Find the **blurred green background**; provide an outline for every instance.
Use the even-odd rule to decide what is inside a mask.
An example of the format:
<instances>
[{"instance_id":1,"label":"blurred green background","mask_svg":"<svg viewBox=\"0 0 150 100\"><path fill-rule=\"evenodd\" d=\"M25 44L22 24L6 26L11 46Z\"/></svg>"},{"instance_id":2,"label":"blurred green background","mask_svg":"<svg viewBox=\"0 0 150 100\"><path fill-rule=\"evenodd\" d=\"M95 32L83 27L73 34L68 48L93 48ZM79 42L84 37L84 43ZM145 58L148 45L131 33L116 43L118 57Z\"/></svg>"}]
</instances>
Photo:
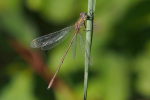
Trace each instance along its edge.
<instances>
[{"instance_id":1,"label":"blurred green background","mask_svg":"<svg viewBox=\"0 0 150 100\"><path fill-rule=\"evenodd\" d=\"M49 82L56 70L74 34L70 34L68 38L58 46L48 51L43 51L40 49L34 49L29 46L32 40L40 36L56 31L74 24L80 16L79 12L87 12L88 4L88 0L0 0L0 72L0 100L83 100L84 78L84 58L80 51L79 42L77 45L77 53L75 62L73 59L71 47L58 74L52 88L48 91L47 88ZM97 0L96 3L94 25L94 29L92 45L92 55L94 59L93 65L89 69L89 79L87 96L88 100L150 100L150 0ZM85 32L81 31L84 36L85 38Z\"/></svg>"}]
</instances>

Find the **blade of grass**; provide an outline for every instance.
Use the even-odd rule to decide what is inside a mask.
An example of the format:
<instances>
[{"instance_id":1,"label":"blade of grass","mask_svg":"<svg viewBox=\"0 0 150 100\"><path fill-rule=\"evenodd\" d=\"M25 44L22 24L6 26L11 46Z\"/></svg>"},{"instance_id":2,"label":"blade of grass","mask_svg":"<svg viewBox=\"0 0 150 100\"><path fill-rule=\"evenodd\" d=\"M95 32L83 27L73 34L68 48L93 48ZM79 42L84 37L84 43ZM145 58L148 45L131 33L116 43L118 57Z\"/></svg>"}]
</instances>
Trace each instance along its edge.
<instances>
[{"instance_id":1,"label":"blade of grass","mask_svg":"<svg viewBox=\"0 0 150 100\"><path fill-rule=\"evenodd\" d=\"M87 20L87 29L85 29L89 31L86 32L86 39L85 54L85 65L84 80L84 100L88 99L87 98L87 94L88 80L88 73L90 61L91 47L92 42L93 28L93 22L94 18L95 8L96 0L88 0L88 15L89 15L91 20Z\"/></svg>"}]
</instances>

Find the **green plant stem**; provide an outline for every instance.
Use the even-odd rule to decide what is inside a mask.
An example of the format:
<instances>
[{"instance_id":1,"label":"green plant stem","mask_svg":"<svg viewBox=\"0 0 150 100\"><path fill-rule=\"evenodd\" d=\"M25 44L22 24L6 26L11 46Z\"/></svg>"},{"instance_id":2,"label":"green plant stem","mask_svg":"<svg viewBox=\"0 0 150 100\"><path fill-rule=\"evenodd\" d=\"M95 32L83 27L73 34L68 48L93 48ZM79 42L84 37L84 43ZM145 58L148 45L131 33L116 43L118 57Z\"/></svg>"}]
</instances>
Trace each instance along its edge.
<instances>
[{"instance_id":1,"label":"green plant stem","mask_svg":"<svg viewBox=\"0 0 150 100\"><path fill-rule=\"evenodd\" d=\"M92 42L93 28L93 24L94 14L93 14L95 11L95 6L96 0L88 0L88 15L89 15L91 20L87 20L87 29L85 29L89 31L86 32L86 39L85 54L85 65L84 80L84 100L88 99L87 98L87 94L88 80L88 73L90 61L91 47Z\"/></svg>"}]
</instances>

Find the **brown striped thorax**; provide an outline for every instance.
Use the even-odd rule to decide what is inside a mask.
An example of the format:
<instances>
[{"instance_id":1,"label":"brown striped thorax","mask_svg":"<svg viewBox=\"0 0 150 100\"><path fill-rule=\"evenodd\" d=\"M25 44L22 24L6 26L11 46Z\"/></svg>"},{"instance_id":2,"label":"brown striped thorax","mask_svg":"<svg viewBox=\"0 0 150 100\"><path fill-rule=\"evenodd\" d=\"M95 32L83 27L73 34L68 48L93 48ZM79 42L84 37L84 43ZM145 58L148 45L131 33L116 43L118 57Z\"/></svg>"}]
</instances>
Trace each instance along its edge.
<instances>
[{"instance_id":1,"label":"brown striped thorax","mask_svg":"<svg viewBox=\"0 0 150 100\"><path fill-rule=\"evenodd\" d=\"M81 16L75 24L75 28L78 29L80 29L82 25L83 25L85 21L89 16L88 17L87 13L85 13L81 12L80 15Z\"/></svg>"}]
</instances>

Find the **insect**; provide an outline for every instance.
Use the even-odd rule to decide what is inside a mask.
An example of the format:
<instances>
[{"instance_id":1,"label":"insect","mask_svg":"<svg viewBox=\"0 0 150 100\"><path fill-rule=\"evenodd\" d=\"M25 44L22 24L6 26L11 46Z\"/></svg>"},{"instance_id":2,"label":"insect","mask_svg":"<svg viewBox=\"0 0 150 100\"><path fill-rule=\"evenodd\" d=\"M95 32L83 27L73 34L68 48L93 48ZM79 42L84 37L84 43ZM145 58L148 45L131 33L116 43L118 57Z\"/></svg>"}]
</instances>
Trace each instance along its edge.
<instances>
[{"instance_id":1,"label":"insect","mask_svg":"<svg viewBox=\"0 0 150 100\"><path fill-rule=\"evenodd\" d=\"M48 50L53 48L59 44L67 38L67 37L71 32L72 31L76 29L76 31L66 51L56 71L48 86L48 89L50 89L58 72L64 60L69 49L73 42L74 46L73 44L74 49L73 47L74 52L73 57L75 60L76 50L77 35L79 32L79 37L81 50L83 55L84 55L86 50L85 49L85 42L83 37L81 33L80 32L81 26L83 26L83 23L85 27L85 20L89 20L87 19L91 17L86 14L88 13L85 13L81 12L80 15L81 16L77 22L76 21L75 25L70 26L63 29L59 31L54 32L40 37L33 40L30 45L31 45L32 48L41 48L43 50ZM90 58L91 60L92 58L92 60L91 61L90 59L90 63L92 66L92 61L93 60L92 57L91 55Z\"/></svg>"}]
</instances>

